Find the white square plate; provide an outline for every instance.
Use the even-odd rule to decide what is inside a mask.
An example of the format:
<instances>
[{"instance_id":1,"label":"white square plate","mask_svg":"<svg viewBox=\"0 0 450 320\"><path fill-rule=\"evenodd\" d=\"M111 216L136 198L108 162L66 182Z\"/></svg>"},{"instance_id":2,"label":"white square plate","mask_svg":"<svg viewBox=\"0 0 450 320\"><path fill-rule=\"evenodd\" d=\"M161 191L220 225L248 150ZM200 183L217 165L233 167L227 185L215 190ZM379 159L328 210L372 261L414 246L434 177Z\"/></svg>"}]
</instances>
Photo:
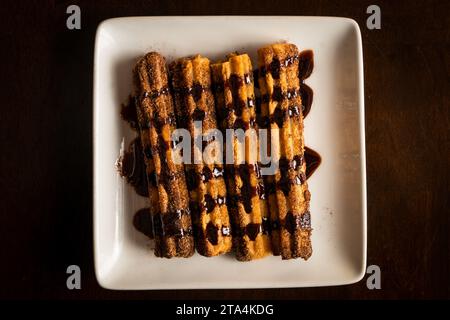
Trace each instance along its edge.
<instances>
[{"instance_id":1,"label":"white square plate","mask_svg":"<svg viewBox=\"0 0 450 320\"><path fill-rule=\"evenodd\" d=\"M131 17L106 20L97 29L94 63L94 219L95 266L97 278L101 286L112 289L242 288L299 287L349 284L359 281L365 273L366 249L366 200L363 67L361 36L357 23L351 19L326 17ZM322 154L322 164L308 182L312 197L311 203L313 256L307 261L299 260L282 261L280 257L272 257L250 262L239 262L230 256L206 258L196 254L190 259L157 259L150 249L152 244L146 237L135 230L132 224L133 213L146 205L146 200L135 193L118 174L115 165L123 140L126 146L135 135L119 115L120 106L126 99L132 88L131 70L138 58L149 51L158 51L170 59L200 53L215 61L231 51L247 52L255 62L256 49L266 44L284 40L294 43L301 49L314 50L315 66L312 75L306 82L314 91L313 107L305 122L305 144Z\"/></svg>"}]
</instances>

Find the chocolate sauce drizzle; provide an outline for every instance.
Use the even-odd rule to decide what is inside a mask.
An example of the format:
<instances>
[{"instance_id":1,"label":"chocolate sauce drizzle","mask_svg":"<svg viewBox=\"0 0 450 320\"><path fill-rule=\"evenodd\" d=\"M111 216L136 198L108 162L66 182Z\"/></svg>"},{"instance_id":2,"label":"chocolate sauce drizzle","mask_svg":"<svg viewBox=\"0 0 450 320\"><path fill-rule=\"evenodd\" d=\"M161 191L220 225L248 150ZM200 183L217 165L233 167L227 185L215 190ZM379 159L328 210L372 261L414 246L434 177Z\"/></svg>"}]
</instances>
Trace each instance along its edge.
<instances>
[{"instance_id":1,"label":"chocolate sauce drizzle","mask_svg":"<svg viewBox=\"0 0 450 320\"><path fill-rule=\"evenodd\" d=\"M154 237L153 230L152 216L151 215L150 208L142 208L136 212L133 218L133 224L136 229L147 236L151 239L155 238Z\"/></svg>"},{"instance_id":2,"label":"chocolate sauce drizzle","mask_svg":"<svg viewBox=\"0 0 450 320\"><path fill-rule=\"evenodd\" d=\"M287 57L284 61L280 61L274 58L267 68L262 66L259 70L254 70L254 75L256 78L259 74L264 75L269 71L274 79L279 79L280 69L289 66L298 60L299 66L299 71L300 87L299 91L294 90L283 92L280 87L275 86L271 98L275 101L280 102L284 100L289 100L296 97L300 94L302 102L301 110L304 118L307 116L311 109L313 97L313 90L307 85L304 82L311 74L314 67L313 50L304 50L298 55ZM270 95L266 94L261 97L262 102L268 103ZM261 123L267 123L267 119L261 119Z\"/></svg>"},{"instance_id":3,"label":"chocolate sauce drizzle","mask_svg":"<svg viewBox=\"0 0 450 320\"><path fill-rule=\"evenodd\" d=\"M299 215L295 215L291 212L289 212L286 216L284 223L285 228L291 233L295 233L295 230L302 229L302 230L311 228L311 219L310 212L308 211Z\"/></svg>"},{"instance_id":4,"label":"chocolate sauce drizzle","mask_svg":"<svg viewBox=\"0 0 450 320\"><path fill-rule=\"evenodd\" d=\"M203 93L211 90L209 89L211 88L203 86L199 83L194 83L192 87L177 87L173 88L173 92L175 95L179 95L182 97L192 96L195 101L196 101L200 100Z\"/></svg>"},{"instance_id":5,"label":"chocolate sauce drizzle","mask_svg":"<svg viewBox=\"0 0 450 320\"><path fill-rule=\"evenodd\" d=\"M183 215L190 215L189 211L183 210L178 210L175 212L163 214L156 213L152 218L150 208L143 208L136 212L133 218L133 224L136 229L150 238L153 239L155 235L159 237L180 237L189 236L193 234L192 228L183 229L181 225L181 219Z\"/></svg>"},{"instance_id":6,"label":"chocolate sauce drizzle","mask_svg":"<svg viewBox=\"0 0 450 320\"><path fill-rule=\"evenodd\" d=\"M153 215L154 235L162 237L178 237L189 236L193 235L193 231L191 227L186 229L182 227L182 217L185 215L190 216L190 210L177 209L173 212L164 213L164 214L157 213Z\"/></svg>"},{"instance_id":7,"label":"chocolate sauce drizzle","mask_svg":"<svg viewBox=\"0 0 450 320\"><path fill-rule=\"evenodd\" d=\"M137 194L148 198L148 187L146 173L146 166L144 160L144 154L142 150L142 146L141 141L139 137L136 137L130 144L127 151L125 151L118 163L118 167L120 175L125 178L127 182L134 188Z\"/></svg>"},{"instance_id":8,"label":"chocolate sauce drizzle","mask_svg":"<svg viewBox=\"0 0 450 320\"><path fill-rule=\"evenodd\" d=\"M255 241L258 235L261 234L270 234L272 230L272 228L269 220L266 216L262 218L262 223L250 223L248 224L244 227L238 227L233 229L233 236L238 237L242 237L245 235L249 236L248 237L251 241Z\"/></svg>"},{"instance_id":9,"label":"chocolate sauce drizzle","mask_svg":"<svg viewBox=\"0 0 450 320\"><path fill-rule=\"evenodd\" d=\"M197 108L192 112L191 117L193 121L203 121L205 119L206 113L206 112L198 108Z\"/></svg>"},{"instance_id":10,"label":"chocolate sauce drizzle","mask_svg":"<svg viewBox=\"0 0 450 320\"><path fill-rule=\"evenodd\" d=\"M302 108L303 116L306 117L309 113L311 109L313 98L313 90L309 86L304 83L305 79L309 78L313 70L314 66L314 56L312 50L305 50L300 53L299 58L299 70L300 88L300 92L302 103Z\"/></svg>"},{"instance_id":11,"label":"chocolate sauce drizzle","mask_svg":"<svg viewBox=\"0 0 450 320\"><path fill-rule=\"evenodd\" d=\"M129 94L127 103L121 105L121 112L120 112L122 119L128 123L132 129L136 130L137 128L138 130L137 108L136 110L137 102L137 98L134 96L130 95Z\"/></svg>"},{"instance_id":12,"label":"chocolate sauce drizzle","mask_svg":"<svg viewBox=\"0 0 450 320\"><path fill-rule=\"evenodd\" d=\"M279 128L283 127L284 123L287 119L292 118L298 117L302 114L300 112L306 111L309 112L310 108L310 100L306 100L312 95L305 94L305 99L309 105L308 109L303 109L306 107L303 105L290 105L287 109L283 109L278 105L270 117L266 116L260 116L260 110L258 110L257 121L259 127L263 128L267 128L270 123L276 123ZM285 93L277 93L274 90L274 94L276 95L280 94L286 97L286 99L292 99L302 94L301 90L298 92L294 90L290 90ZM263 95L262 100L264 103L269 101L268 95ZM256 100L259 105L256 107L260 109L260 101Z\"/></svg>"},{"instance_id":13,"label":"chocolate sauce drizzle","mask_svg":"<svg viewBox=\"0 0 450 320\"><path fill-rule=\"evenodd\" d=\"M255 172L257 179L261 178L260 168L258 164L241 164L237 166L233 165L227 165L227 169L226 174L230 176L239 176L242 182L239 195L228 195L227 202L229 206L233 208L237 208L238 203L242 203L244 210L248 213L252 213L252 198L256 195L261 199L266 199L266 194L264 185L260 182L255 186L252 185L250 179L250 174Z\"/></svg>"},{"instance_id":14,"label":"chocolate sauce drizzle","mask_svg":"<svg viewBox=\"0 0 450 320\"><path fill-rule=\"evenodd\" d=\"M302 82L300 84L300 92L302 104L301 109L302 109L303 117L305 118L310 112L312 104L313 98L313 91L309 86Z\"/></svg>"},{"instance_id":15,"label":"chocolate sauce drizzle","mask_svg":"<svg viewBox=\"0 0 450 320\"><path fill-rule=\"evenodd\" d=\"M223 177L224 173L224 171L222 167L215 166L212 171L208 166L205 166L200 174L199 174L192 168L187 169L185 175L186 177L187 187L189 191L195 190L198 187L200 180L205 183L206 183L212 179L220 177Z\"/></svg>"},{"instance_id":16,"label":"chocolate sauce drizzle","mask_svg":"<svg viewBox=\"0 0 450 320\"><path fill-rule=\"evenodd\" d=\"M168 87L164 87L159 90L147 91L145 91L140 95L141 101L148 98L152 99L156 99L161 96L163 95L167 95L171 92L170 91Z\"/></svg>"},{"instance_id":17,"label":"chocolate sauce drizzle","mask_svg":"<svg viewBox=\"0 0 450 320\"><path fill-rule=\"evenodd\" d=\"M317 152L310 148L305 146L304 155L306 163L306 179L307 179L312 176L312 175L317 169L320 165L322 161L321 156Z\"/></svg>"},{"instance_id":18,"label":"chocolate sauce drizzle","mask_svg":"<svg viewBox=\"0 0 450 320\"><path fill-rule=\"evenodd\" d=\"M313 70L314 66L314 55L312 50L305 50L301 52L298 58L299 62L299 77L302 82L310 76Z\"/></svg>"},{"instance_id":19,"label":"chocolate sauce drizzle","mask_svg":"<svg viewBox=\"0 0 450 320\"><path fill-rule=\"evenodd\" d=\"M231 236L231 230L229 226L223 225L220 229L211 222L209 222L205 231L206 235L203 235L203 231L198 229L198 220L200 216L200 211L199 206L197 202L191 201L190 204L190 208L192 216L193 222L194 233L196 237L204 236L214 245L218 244L217 243L217 239L219 231L224 237ZM224 199L222 196L218 198ZM216 202L220 205L219 201Z\"/></svg>"},{"instance_id":20,"label":"chocolate sauce drizzle","mask_svg":"<svg viewBox=\"0 0 450 320\"><path fill-rule=\"evenodd\" d=\"M283 226L287 231L292 234L297 230L307 230L311 229L311 219L310 212L308 211L304 213L299 215L295 215L291 212L288 212L285 219L280 222L279 220L270 220L264 217L261 224L257 223L251 223L246 227L237 228L233 233L233 235L238 237L242 237L246 234L249 236L250 240L254 241L259 233L266 234L270 234L274 231L279 231Z\"/></svg>"},{"instance_id":21,"label":"chocolate sauce drizzle","mask_svg":"<svg viewBox=\"0 0 450 320\"><path fill-rule=\"evenodd\" d=\"M190 168L192 169L187 169L185 172L185 174L187 186L188 191L191 191L196 189L199 184L199 178L195 170L196 169Z\"/></svg>"},{"instance_id":22,"label":"chocolate sauce drizzle","mask_svg":"<svg viewBox=\"0 0 450 320\"><path fill-rule=\"evenodd\" d=\"M210 221L207 225L206 230L206 237L211 244L213 245L217 245L218 243L218 234L220 233L225 237L231 236L231 231L229 226L222 226L220 229Z\"/></svg>"},{"instance_id":23,"label":"chocolate sauce drizzle","mask_svg":"<svg viewBox=\"0 0 450 320\"><path fill-rule=\"evenodd\" d=\"M321 158L319 154L315 151L310 148L305 147L304 158L299 155L294 156L294 159L286 164L284 163L285 159L280 159L281 162L280 167L280 171L286 171L281 174L282 178L289 176L285 172L290 169L296 170L302 165L303 161L306 161L306 168L305 177L303 175L295 177L301 180L296 180L291 182L287 179L288 182L294 184L300 184L304 182L304 179L309 179L316 169L317 169L321 162ZM265 196L267 197L272 194L276 194L276 185L273 181L272 183L265 183ZM289 189L287 189L285 195L288 194ZM286 186L286 188L290 188L291 187Z\"/></svg>"},{"instance_id":24,"label":"chocolate sauce drizzle","mask_svg":"<svg viewBox=\"0 0 450 320\"><path fill-rule=\"evenodd\" d=\"M203 203L202 204L202 209L205 209L207 213L211 213L215 208L217 204L218 205L220 206L225 204L226 202L226 197L220 196L216 197L218 198L213 198L211 195L207 194L205 194Z\"/></svg>"},{"instance_id":25,"label":"chocolate sauce drizzle","mask_svg":"<svg viewBox=\"0 0 450 320\"><path fill-rule=\"evenodd\" d=\"M253 82L253 74L246 73L243 77L236 74L231 74L229 79L224 83L214 83L213 88L214 92L222 91L225 88L229 88L231 92L232 96L232 102L225 106L225 108L218 108L217 113L218 122L220 123L227 118L233 111L236 117L241 117L244 109L247 108L253 108L255 105L255 97L248 97L246 101L242 100L239 95L239 90L243 85L247 85Z\"/></svg>"},{"instance_id":26,"label":"chocolate sauce drizzle","mask_svg":"<svg viewBox=\"0 0 450 320\"><path fill-rule=\"evenodd\" d=\"M213 245L217 245L218 243L218 232L219 230L217 226L215 226L211 221L207 224L206 229L206 236L209 242Z\"/></svg>"},{"instance_id":27,"label":"chocolate sauce drizzle","mask_svg":"<svg viewBox=\"0 0 450 320\"><path fill-rule=\"evenodd\" d=\"M267 73L271 73L273 78L275 79L279 79L280 69L283 68L288 67L297 61L300 61L302 54L301 52L300 55L296 55L287 57L282 61L276 58L272 60L268 67L264 67L264 66L260 68L258 73L260 73L262 77L263 76Z\"/></svg>"}]
</instances>

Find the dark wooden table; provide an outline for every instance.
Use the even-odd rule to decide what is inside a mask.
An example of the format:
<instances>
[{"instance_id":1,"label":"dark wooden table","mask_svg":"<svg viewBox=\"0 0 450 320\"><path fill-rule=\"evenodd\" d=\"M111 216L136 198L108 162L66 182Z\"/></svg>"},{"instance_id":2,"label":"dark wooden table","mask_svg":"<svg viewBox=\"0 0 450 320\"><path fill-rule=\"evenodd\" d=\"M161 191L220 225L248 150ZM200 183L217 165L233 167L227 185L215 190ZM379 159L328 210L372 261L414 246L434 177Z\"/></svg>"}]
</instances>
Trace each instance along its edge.
<instances>
[{"instance_id":1,"label":"dark wooden table","mask_svg":"<svg viewBox=\"0 0 450 320\"><path fill-rule=\"evenodd\" d=\"M0 113L1 169L0 233L1 277L0 298L115 299L214 298L237 299L241 298L280 299L349 298L358 299L387 298L449 298L449 167L450 49L450 6L448 1L378 1L382 15L382 30L367 30L366 25L366 9L373 1L254 1L230 0L226 1L193 0L189 1L32 1L2 1L0 7L1 67L0 71L2 108ZM365 280L350 286L299 289L164 291L123 292L103 290L96 282L93 266L92 235L92 81L94 38L97 26L103 19L119 16L148 15L211 15L215 14L252 15L311 15L352 17L360 24L364 47L368 199L368 265L378 264L382 271L382 290L367 290ZM82 19L81 30L71 31L66 28L66 7L74 2L81 7ZM69 291L66 287L66 266L78 264L82 271L82 289Z\"/></svg>"}]
</instances>

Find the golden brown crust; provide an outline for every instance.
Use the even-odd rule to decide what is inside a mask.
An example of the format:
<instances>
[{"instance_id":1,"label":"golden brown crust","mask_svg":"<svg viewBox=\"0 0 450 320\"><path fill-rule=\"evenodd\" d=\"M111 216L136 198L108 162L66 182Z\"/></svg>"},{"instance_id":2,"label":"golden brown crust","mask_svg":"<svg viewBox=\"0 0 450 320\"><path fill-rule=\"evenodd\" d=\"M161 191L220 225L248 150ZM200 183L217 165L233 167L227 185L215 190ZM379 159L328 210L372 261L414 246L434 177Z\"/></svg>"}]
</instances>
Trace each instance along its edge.
<instances>
[{"instance_id":1,"label":"golden brown crust","mask_svg":"<svg viewBox=\"0 0 450 320\"><path fill-rule=\"evenodd\" d=\"M183 164L175 164L172 159L173 148L171 142L171 135L176 126L172 99L168 87L168 76L165 64L165 59L159 54L154 51L145 55L137 64L135 70L137 90L140 102L137 106L138 119L144 151L150 152L152 161L146 156L147 170L151 170L153 163L155 170L154 179L156 183L151 188L151 202L158 201L160 211L152 215L155 232L155 255L168 258L175 257L190 257L194 252L194 242L192 234L192 226L189 208L189 200L184 173Z\"/></svg>"},{"instance_id":2,"label":"golden brown crust","mask_svg":"<svg viewBox=\"0 0 450 320\"><path fill-rule=\"evenodd\" d=\"M276 197L277 205L272 207L278 212L272 215L273 219L277 216L280 228L280 246L282 258L287 259L300 257L306 260L312 255L312 248L310 238L311 232L309 206L310 195L306 181L306 165L304 159L304 147L302 105L300 93L298 50L294 44L273 44L258 50L260 73L259 81L262 97L262 110L270 115L270 121L271 135L278 135L279 147L279 168L275 176L274 186L276 191Z\"/></svg>"},{"instance_id":3,"label":"golden brown crust","mask_svg":"<svg viewBox=\"0 0 450 320\"><path fill-rule=\"evenodd\" d=\"M233 223L233 242L238 260L247 261L263 257L271 252L270 238L265 227L269 214L262 181L258 165L259 156L258 147L258 138L256 134L251 142L250 136L246 136L246 150L241 150L241 145L235 136L232 140L232 145L234 165L226 165L228 197L228 207ZM226 62L211 65L215 89L216 107L220 125L222 130L228 129L241 130L253 129L257 132L254 89L251 61L247 54L231 54Z\"/></svg>"},{"instance_id":4,"label":"golden brown crust","mask_svg":"<svg viewBox=\"0 0 450 320\"><path fill-rule=\"evenodd\" d=\"M195 236L197 251L204 256L216 256L230 251L232 244L230 224L226 202L226 188L220 154L216 154L213 161L206 163L202 162L198 164L184 164L191 203L191 210L196 231ZM214 100L211 90L211 82L210 63L208 59L198 55L194 57L178 59L169 66L174 95L175 107L179 127L187 129L194 138L194 121L201 121L203 136L212 130L217 129ZM203 140L202 147L211 150L215 149L213 145L218 143L214 141ZM197 147L193 138L191 144L191 150Z\"/></svg>"}]
</instances>

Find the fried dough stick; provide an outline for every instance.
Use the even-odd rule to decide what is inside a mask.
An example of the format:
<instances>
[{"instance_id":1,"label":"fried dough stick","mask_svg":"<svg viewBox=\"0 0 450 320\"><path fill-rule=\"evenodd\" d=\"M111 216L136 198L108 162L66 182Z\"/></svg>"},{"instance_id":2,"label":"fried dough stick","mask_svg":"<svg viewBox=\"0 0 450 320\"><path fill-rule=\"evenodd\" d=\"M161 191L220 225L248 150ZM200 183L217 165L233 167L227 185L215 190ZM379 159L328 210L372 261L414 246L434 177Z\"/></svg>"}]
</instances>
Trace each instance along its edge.
<instances>
[{"instance_id":1,"label":"fried dough stick","mask_svg":"<svg viewBox=\"0 0 450 320\"><path fill-rule=\"evenodd\" d=\"M252 146L250 139L246 138L245 150L243 155L237 136L231 139L232 147L234 164L226 164L226 177L228 193L228 207L233 224L233 243L238 261L246 261L261 258L271 253L270 237L267 229L269 212L265 196L264 186L258 164L258 139L256 135L256 144ZM240 55L230 55L227 62L212 64L213 81L215 88L216 107L218 114L218 120L223 131L227 129L241 130L253 129L257 130L255 119L255 100L251 61L247 54ZM245 160L242 164L239 160Z\"/></svg>"},{"instance_id":2,"label":"fried dough stick","mask_svg":"<svg viewBox=\"0 0 450 320\"><path fill-rule=\"evenodd\" d=\"M184 168L182 164L175 164L172 159L173 148L171 142L171 136L176 127L173 103L168 87L168 76L164 57L155 52L149 52L137 64L135 69L136 81L140 102L137 106L137 113L144 153L150 152L146 157L147 171L151 171L150 153L155 169L154 181L157 188L157 200L152 188L151 201L159 201L159 213L153 214L153 222L155 234L155 255L159 257L190 257L194 252L194 244L188 194L184 173Z\"/></svg>"},{"instance_id":3,"label":"fried dough stick","mask_svg":"<svg viewBox=\"0 0 450 320\"><path fill-rule=\"evenodd\" d=\"M272 136L278 134L279 148L279 168L276 173L274 186L276 191L278 224L280 228L280 242L281 254L283 259L299 258L307 259L312 255L310 214L309 210L310 194L306 183L304 149L302 103L300 95L300 90L298 49L295 45L282 43L267 46L258 50L259 74L259 82L262 98L262 109L268 111Z\"/></svg>"},{"instance_id":4,"label":"fried dough stick","mask_svg":"<svg viewBox=\"0 0 450 320\"><path fill-rule=\"evenodd\" d=\"M192 160L190 164L185 164L185 170L187 185L190 195L191 204L190 205L193 218L197 251L204 256L216 256L230 251L232 246L231 232L228 211L226 204L226 187L224 179L224 171L221 159L213 157L207 164L203 158L201 163L195 164ZM211 89L211 76L209 59L198 55L194 57L178 59L169 66L174 97L176 113L179 127L187 129L191 136L191 150L197 147L194 138L194 122L199 121L204 136L201 144L203 151L212 143L218 143L206 135L217 128L214 99Z\"/></svg>"}]
</instances>

